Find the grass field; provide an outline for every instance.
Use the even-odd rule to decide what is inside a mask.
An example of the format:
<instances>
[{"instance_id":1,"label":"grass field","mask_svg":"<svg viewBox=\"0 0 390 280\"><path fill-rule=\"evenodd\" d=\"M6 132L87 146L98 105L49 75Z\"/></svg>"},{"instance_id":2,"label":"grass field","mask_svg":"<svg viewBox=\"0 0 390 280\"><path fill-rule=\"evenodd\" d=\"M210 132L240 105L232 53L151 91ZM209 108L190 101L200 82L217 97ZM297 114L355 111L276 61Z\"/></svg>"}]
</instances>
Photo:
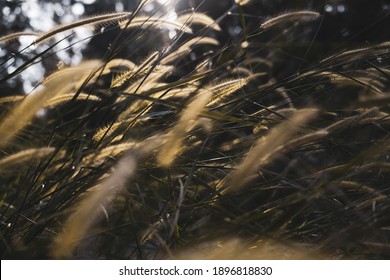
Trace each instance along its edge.
<instances>
[{"instance_id":1,"label":"grass field","mask_svg":"<svg viewBox=\"0 0 390 280\"><path fill-rule=\"evenodd\" d=\"M109 33L112 39L97 60L93 53L79 63L58 62L56 69L46 71L43 79L29 91L3 95L0 99L0 250L2 259L47 259L51 258L90 259L240 258L267 259L378 259L390 257L390 180L389 99L390 73L389 60L390 42L354 44L344 48L326 49L316 39L316 31L323 18L322 12L309 10L288 11L255 21L243 11L250 1L238 1L218 19L193 9L169 17L158 9L146 14L145 7L151 1L142 1L134 11L108 13L90 16L57 26L46 32L33 31L4 34L0 39L1 48L10 48L20 39L32 41L12 55L0 59L1 66L9 69L0 75L0 90L38 63L52 63L56 53L67 48L62 42L70 42L79 30L89 28L92 40ZM236 37L227 35L230 14L238 15L240 31ZM24 62L16 66L16 57Z\"/></svg>"}]
</instances>

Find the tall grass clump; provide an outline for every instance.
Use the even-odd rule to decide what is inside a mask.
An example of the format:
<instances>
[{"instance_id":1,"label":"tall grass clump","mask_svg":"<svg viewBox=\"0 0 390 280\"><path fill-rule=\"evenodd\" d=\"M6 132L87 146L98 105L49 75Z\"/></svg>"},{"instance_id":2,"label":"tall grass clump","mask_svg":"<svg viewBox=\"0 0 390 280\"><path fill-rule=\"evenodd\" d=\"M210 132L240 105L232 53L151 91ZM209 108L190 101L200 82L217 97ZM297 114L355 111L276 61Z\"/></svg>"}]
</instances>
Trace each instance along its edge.
<instances>
[{"instance_id":1,"label":"tall grass clump","mask_svg":"<svg viewBox=\"0 0 390 280\"><path fill-rule=\"evenodd\" d=\"M55 58L62 41L75 35L76 29L88 27L94 31L91 39L109 33L111 41L100 58L86 52L82 62L47 70L44 78L29 92L17 92L0 96L0 250L2 258L139 259L183 258L320 259L373 259L390 257L390 205L388 181L390 177L389 105L389 42L322 51L315 42L316 31L323 18L321 12L302 10L288 11L273 17L254 18L244 11L257 1L237 1L217 19L202 11L200 6L180 12L173 18L167 18L161 9L143 9L150 1L143 1L132 11L100 14L55 27L46 32L22 32L1 34L1 48L9 48L22 36L32 37L31 44L16 51L25 61L13 67L11 57L1 58L0 65L9 68L0 75L0 87L4 87L39 62L49 62ZM241 33L234 36L228 33L229 16L237 15Z\"/></svg>"}]
</instances>

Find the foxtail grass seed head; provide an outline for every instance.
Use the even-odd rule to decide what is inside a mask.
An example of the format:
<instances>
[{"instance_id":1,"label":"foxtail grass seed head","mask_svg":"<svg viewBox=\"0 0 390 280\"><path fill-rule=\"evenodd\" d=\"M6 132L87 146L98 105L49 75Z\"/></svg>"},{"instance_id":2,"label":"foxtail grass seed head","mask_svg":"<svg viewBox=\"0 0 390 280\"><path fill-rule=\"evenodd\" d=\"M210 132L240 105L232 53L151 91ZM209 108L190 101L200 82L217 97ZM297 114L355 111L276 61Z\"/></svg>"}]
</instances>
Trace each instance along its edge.
<instances>
[{"instance_id":1,"label":"foxtail grass seed head","mask_svg":"<svg viewBox=\"0 0 390 280\"><path fill-rule=\"evenodd\" d=\"M205 91L209 91L213 93L210 101L207 105L207 107L213 106L214 105L218 103L223 99L242 88L250 81L253 76L250 76L250 77L228 80L220 83L216 85L206 87Z\"/></svg>"},{"instance_id":2,"label":"foxtail grass seed head","mask_svg":"<svg viewBox=\"0 0 390 280\"><path fill-rule=\"evenodd\" d=\"M254 241L247 241L237 237L225 237L215 240L207 241L206 244L196 244L190 248L179 250L174 254L174 259L193 260L201 259L204 260L282 260L315 260L322 259L327 257L325 253L315 253L314 250L311 251L301 245L287 242L279 242L272 239L261 239Z\"/></svg>"},{"instance_id":3,"label":"foxtail grass seed head","mask_svg":"<svg viewBox=\"0 0 390 280\"><path fill-rule=\"evenodd\" d=\"M8 96L4 97L1 97L0 100L0 104L7 103L11 103L19 101L25 98L23 97L25 96Z\"/></svg>"},{"instance_id":4,"label":"foxtail grass seed head","mask_svg":"<svg viewBox=\"0 0 390 280\"><path fill-rule=\"evenodd\" d=\"M52 38L56 35L62 32L74 29L75 28L83 26L92 26L94 27L98 25L102 25L113 22L117 22L131 16L131 13L124 12L126 13L114 13L106 14L95 16L88 17L71 23L57 26L51 30L47 32L40 35L34 42L36 44L40 44Z\"/></svg>"},{"instance_id":5,"label":"foxtail grass seed head","mask_svg":"<svg viewBox=\"0 0 390 280\"><path fill-rule=\"evenodd\" d=\"M75 98L76 94L77 93L68 93L70 94L65 94L58 96L55 97L49 100L43 104L43 107L55 107L62 104L69 102ZM89 101L99 101L100 99L99 97L92 95L84 93L80 93L79 95L78 93L76 100L82 101L80 100Z\"/></svg>"},{"instance_id":6,"label":"foxtail grass seed head","mask_svg":"<svg viewBox=\"0 0 390 280\"><path fill-rule=\"evenodd\" d=\"M132 69L127 71L113 79L111 87L117 87L121 86L129 80L133 79L137 79L141 77L146 75L149 70L155 65L159 57L159 52L155 51L157 52L154 52L148 57L138 66Z\"/></svg>"},{"instance_id":7,"label":"foxtail grass seed head","mask_svg":"<svg viewBox=\"0 0 390 280\"><path fill-rule=\"evenodd\" d=\"M90 73L96 70L100 66L100 62L96 61L89 61L91 62L86 62L76 67L61 70L48 77L43 83L43 89L31 93L19 103L15 105L12 109L4 118L0 123L0 147L7 143L22 129L30 122L35 115L37 111L43 107L45 103L46 103L60 93L72 89L78 78L86 73Z\"/></svg>"},{"instance_id":8,"label":"foxtail grass seed head","mask_svg":"<svg viewBox=\"0 0 390 280\"><path fill-rule=\"evenodd\" d=\"M273 27L281 23L294 21L301 20L313 20L317 19L320 15L319 13L311 11L298 11L296 12L292 12L286 13L270 19L262 23L260 27L263 29L268 29Z\"/></svg>"},{"instance_id":9,"label":"foxtail grass seed head","mask_svg":"<svg viewBox=\"0 0 390 280\"><path fill-rule=\"evenodd\" d=\"M214 29L216 31L222 31L220 27L216 21L210 17L203 13L193 12L195 13L189 13L181 15L177 18L177 21L181 23L186 25L197 24L202 25L206 27Z\"/></svg>"},{"instance_id":10,"label":"foxtail grass seed head","mask_svg":"<svg viewBox=\"0 0 390 280\"><path fill-rule=\"evenodd\" d=\"M129 142L117 144L118 145L111 145L101 150L99 153L86 156L83 160L83 163L85 166L98 165L93 163L101 163L101 161L109 157L113 158L118 156L130 150L131 149L136 147L140 145L140 143L134 142L130 142L129 140Z\"/></svg>"},{"instance_id":11,"label":"foxtail grass seed head","mask_svg":"<svg viewBox=\"0 0 390 280\"><path fill-rule=\"evenodd\" d=\"M23 150L14 154L12 154L0 159L0 174L7 171L14 170L20 171L20 167L27 164L29 161L31 165L31 161L38 160L46 158L55 152L55 148L49 147L45 147L43 148L35 148ZM15 167L19 166L19 168Z\"/></svg>"},{"instance_id":12,"label":"foxtail grass seed head","mask_svg":"<svg viewBox=\"0 0 390 280\"><path fill-rule=\"evenodd\" d=\"M147 17L139 16L129 20L123 20L119 22L119 24L122 29L141 28L172 28L182 32L191 34L193 33L191 28L184 24L179 23L179 22L167 19L155 17Z\"/></svg>"},{"instance_id":13,"label":"foxtail grass seed head","mask_svg":"<svg viewBox=\"0 0 390 280\"><path fill-rule=\"evenodd\" d=\"M10 41L16 40L23 36L29 36L36 37L40 36L40 34L36 32L14 32L16 33L11 33L6 35L0 36L0 43L6 43Z\"/></svg>"},{"instance_id":14,"label":"foxtail grass seed head","mask_svg":"<svg viewBox=\"0 0 390 280\"><path fill-rule=\"evenodd\" d=\"M249 180L257 171L261 167L268 163L276 155L275 152L280 146L284 146L289 141L291 141L301 127L314 118L317 114L319 110L313 109L298 110L295 115L290 119L283 122L269 131L269 133L262 137L255 143L253 148L249 151L244 160L237 166L236 170L232 171L222 182L220 187L222 191L227 192L237 191L244 187Z\"/></svg>"},{"instance_id":15,"label":"foxtail grass seed head","mask_svg":"<svg viewBox=\"0 0 390 280\"><path fill-rule=\"evenodd\" d=\"M191 48L195 46L207 44L212 45L218 46L220 44L219 43L216 39L207 37L196 37L189 40L183 44L176 50L171 52L161 60L161 64L168 64L173 62L179 58L183 56L187 55L191 52Z\"/></svg>"},{"instance_id":16,"label":"foxtail grass seed head","mask_svg":"<svg viewBox=\"0 0 390 280\"><path fill-rule=\"evenodd\" d=\"M100 184L93 187L91 189L81 200L72 214L68 218L63 226L63 230L56 238L52 251L52 256L57 259L66 258L70 257L74 249L86 236L91 227L97 222L104 212L100 208L108 205L122 189L126 180L132 176L136 169L137 165L136 157L130 154L119 161L111 175Z\"/></svg>"},{"instance_id":17,"label":"foxtail grass seed head","mask_svg":"<svg viewBox=\"0 0 390 280\"><path fill-rule=\"evenodd\" d=\"M160 150L158 154L157 159L160 165L166 167L170 166L178 153L183 146L183 143L185 134L195 127L198 123L198 115L205 107L212 95L212 91L204 91L196 96L187 106L185 110L181 115L177 123L169 132L165 141Z\"/></svg>"},{"instance_id":18,"label":"foxtail grass seed head","mask_svg":"<svg viewBox=\"0 0 390 280\"><path fill-rule=\"evenodd\" d=\"M243 6L248 4L252 1L250 0L235 0L235 3L240 6Z\"/></svg>"}]
</instances>

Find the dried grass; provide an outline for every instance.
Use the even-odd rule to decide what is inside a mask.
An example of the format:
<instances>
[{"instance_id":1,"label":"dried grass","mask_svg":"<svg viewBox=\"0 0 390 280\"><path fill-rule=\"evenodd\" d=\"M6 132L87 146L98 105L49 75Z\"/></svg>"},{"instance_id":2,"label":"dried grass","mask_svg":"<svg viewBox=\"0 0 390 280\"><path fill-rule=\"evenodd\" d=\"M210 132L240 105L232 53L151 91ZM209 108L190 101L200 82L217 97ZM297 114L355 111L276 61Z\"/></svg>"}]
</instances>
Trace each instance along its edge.
<instances>
[{"instance_id":1,"label":"dried grass","mask_svg":"<svg viewBox=\"0 0 390 280\"><path fill-rule=\"evenodd\" d=\"M386 251L385 243L389 193L386 183L390 169L388 158L390 143L388 139L390 121L388 104L389 72L386 65L389 42L345 50L322 60L314 54L317 48L315 40L308 46L291 40L307 40L316 27L294 24L296 28L280 33L278 26L318 18L320 14L310 11L289 12L265 21L259 30L244 10L251 1L238 1L217 20L195 10L181 15L175 20L160 19L157 12L152 16L140 8L149 1L142 1L133 12L114 13L90 17L54 28L35 39L39 44L79 27L119 24L121 28L134 28L136 32L120 29L112 25L109 31L117 34L101 61L93 61L54 71L31 94L1 97L0 146L3 155L0 161L0 224L5 258L25 255L61 258L132 258L271 259L307 259L337 256L359 258L380 256L360 244ZM26 61L15 70L1 78L0 84L6 83L35 63L45 60L57 51L57 44L39 52L43 45L16 57ZM221 45L221 26L235 19L243 32ZM36 33L15 33L0 37L0 41L5 43L25 35L36 37ZM165 31L158 37L168 41L154 43L151 39L161 28ZM301 55L302 45L307 50L304 59ZM272 41L264 43L263 34ZM11 57L3 65L12 64ZM329 249L332 255L324 254Z\"/></svg>"}]
</instances>

